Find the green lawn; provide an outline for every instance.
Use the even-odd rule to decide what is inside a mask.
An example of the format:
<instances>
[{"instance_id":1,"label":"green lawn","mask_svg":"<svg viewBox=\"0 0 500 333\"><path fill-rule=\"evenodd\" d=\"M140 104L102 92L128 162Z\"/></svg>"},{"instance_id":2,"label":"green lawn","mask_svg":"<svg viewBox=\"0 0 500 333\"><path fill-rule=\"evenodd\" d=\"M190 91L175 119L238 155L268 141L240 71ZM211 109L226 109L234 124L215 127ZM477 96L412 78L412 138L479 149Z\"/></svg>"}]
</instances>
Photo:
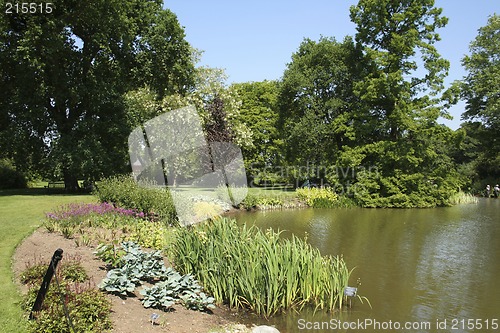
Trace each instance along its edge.
<instances>
[{"instance_id":1,"label":"green lawn","mask_svg":"<svg viewBox=\"0 0 500 333\"><path fill-rule=\"evenodd\" d=\"M0 309L0 325L2 332L16 332L25 333L20 305L21 298L17 288L13 281L13 274L11 268L13 254L17 245L40 225L45 213L60 205L75 202L88 202L95 201L95 197L88 195L46 195L44 189L29 189L16 191L4 190L0 190Z\"/></svg>"}]
</instances>

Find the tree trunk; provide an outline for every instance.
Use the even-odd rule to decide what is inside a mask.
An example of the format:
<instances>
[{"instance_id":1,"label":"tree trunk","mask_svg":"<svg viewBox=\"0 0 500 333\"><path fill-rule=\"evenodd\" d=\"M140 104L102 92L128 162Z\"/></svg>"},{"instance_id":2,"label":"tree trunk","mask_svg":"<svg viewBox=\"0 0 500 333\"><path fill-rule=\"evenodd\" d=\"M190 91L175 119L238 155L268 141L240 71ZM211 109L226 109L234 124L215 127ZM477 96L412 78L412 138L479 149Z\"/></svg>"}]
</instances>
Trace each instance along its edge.
<instances>
[{"instance_id":1,"label":"tree trunk","mask_svg":"<svg viewBox=\"0 0 500 333\"><path fill-rule=\"evenodd\" d=\"M80 189L76 175L75 175L68 170L66 168L64 171L64 176L65 190L68 192L76 192Z\"/></svg>"}]
</instances>

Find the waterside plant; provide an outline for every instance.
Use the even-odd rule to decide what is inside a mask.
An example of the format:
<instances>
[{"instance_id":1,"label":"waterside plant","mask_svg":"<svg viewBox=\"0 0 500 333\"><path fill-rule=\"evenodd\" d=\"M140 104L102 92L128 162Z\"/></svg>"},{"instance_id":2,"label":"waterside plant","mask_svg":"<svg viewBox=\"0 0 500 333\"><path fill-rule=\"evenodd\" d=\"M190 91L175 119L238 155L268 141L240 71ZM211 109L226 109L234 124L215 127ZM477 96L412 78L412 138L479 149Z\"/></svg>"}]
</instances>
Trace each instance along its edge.
<instances>
[{"instance_id":1,"label":"waterside plant","mask_svg":"<svg viewBox=\"0 0 500 333\"><path fill-rule=\"evenodd\" d=\"M269 230L264 232L254 227L239 227L234 219L218 218L191 228L178 229L174 251L174 260L177 270L183 274L192 273L213 296L218 304L225 303L232 308L247 308L261 315L268 317L282 310L293 308L299 309L308 304L320 309L334 310L344 307L343 294L351 273L341 256L322 256L318 250L299 238L283 239L279 237L279 233Z\"/></svg>"},{"instance_id":2,"label":"waterside plant","mask_svg":"<svg viewBox=\"0 0 500 333\"><path fill-rule=\"evenodd\" d=\"M459 191L451 196L448 200L448 204L450 205L469 204L473 204L478 203L478 198L468 193L462 192L464 191Z\"/></svg>"}]
</instances>

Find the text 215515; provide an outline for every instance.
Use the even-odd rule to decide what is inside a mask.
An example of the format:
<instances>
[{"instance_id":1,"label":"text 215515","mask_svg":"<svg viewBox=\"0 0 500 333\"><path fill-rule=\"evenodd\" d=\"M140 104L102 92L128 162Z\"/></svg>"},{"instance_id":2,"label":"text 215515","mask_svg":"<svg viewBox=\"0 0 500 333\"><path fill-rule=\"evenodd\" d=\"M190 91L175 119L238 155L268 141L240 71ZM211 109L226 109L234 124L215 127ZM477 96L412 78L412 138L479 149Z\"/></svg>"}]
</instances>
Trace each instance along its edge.
<instances>
[{"instance_id":1,"label":"text 215515","mask_svg":"<svg viewBox=\"0 0 500 333\"><path fill-rule=\"evenodd\" d=\"M5 13L8 14L48 14L52 13L54 8L54 4L49 2L43 3L31 3L19 2L21 3L15 2L5 2Z\"/></svg>"}]
</instances>

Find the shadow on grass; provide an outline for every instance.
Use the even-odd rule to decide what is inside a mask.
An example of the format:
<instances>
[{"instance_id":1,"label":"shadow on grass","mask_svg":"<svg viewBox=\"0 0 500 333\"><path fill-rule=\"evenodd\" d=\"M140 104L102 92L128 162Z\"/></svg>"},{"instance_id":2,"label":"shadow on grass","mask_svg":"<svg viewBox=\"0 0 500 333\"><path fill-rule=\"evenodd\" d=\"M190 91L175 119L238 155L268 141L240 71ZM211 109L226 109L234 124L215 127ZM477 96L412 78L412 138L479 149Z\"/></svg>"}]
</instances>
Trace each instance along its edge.
<instances>
[{"instance_id":1,"label":"shadow on grass","mask_svg":"<svg viewBox=\"0 0 500 333\"><path fill-rule=\"evenodd\" d=\"M15 195L32 196L51 196L55 195L60 196L72 196L89 195L89 193L84 191L68 192L63 189L50 189L50 191L45 188L27 188L23 189L0 189L0 196L11 196Z\"/></svg>"}]
</instances>

